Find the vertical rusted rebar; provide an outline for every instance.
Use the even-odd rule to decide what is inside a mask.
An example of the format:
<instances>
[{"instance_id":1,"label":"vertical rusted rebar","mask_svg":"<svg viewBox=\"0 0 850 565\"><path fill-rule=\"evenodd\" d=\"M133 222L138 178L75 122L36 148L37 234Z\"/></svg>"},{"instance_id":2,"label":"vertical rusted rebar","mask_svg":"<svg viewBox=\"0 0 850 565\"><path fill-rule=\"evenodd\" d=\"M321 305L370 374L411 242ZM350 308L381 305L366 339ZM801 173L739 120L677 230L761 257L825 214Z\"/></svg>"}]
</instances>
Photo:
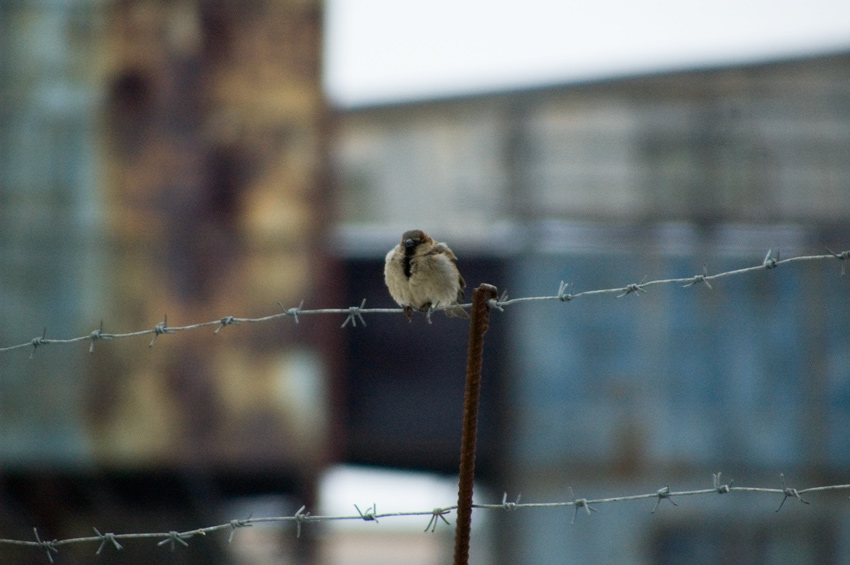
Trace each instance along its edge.
<instances>
[{"instance_id":1,"label":"vertical rusted rebar","mask_svg":"<svg viewBox=\"0 0 850 565\"><path fill-rule=\"evenodd\" d=\"M483 353L483 337L489 326L489 300L498 298L497 288L488 284L482 284L474 291L472 300L463 420L460 463L454 565L468 565L469 555L476 442Z\"/></svg>"}]
</instances>

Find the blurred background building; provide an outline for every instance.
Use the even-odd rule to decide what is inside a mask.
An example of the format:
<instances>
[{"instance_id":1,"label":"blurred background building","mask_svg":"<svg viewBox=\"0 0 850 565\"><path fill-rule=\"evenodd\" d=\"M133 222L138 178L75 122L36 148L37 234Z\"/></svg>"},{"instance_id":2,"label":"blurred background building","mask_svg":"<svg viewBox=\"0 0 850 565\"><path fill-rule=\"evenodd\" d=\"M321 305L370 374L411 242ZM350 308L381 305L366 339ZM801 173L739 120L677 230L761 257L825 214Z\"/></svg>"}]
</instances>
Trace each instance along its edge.
<instances>
[{"instance_id":1,"label":"blurred background building","mask_svg":"<svg viewBox=\"0 0 850 565\"><path fill-rule=\"evenodd\" d=\"M576 292L621 286L647 278L679 278L760 263L768 249L787 257L846 245L850 233L850 55L838 55L721 69L674 73L504 93L356 109L341 117L338 141L343 221L336 230L354 273L349 301L360 295L387 303L379 274L386 241L407 224L420 225L453 245L471 287L487 281L515 296L553 296L563 280ZM666 484L708 489L715 471L739 483L779 485L780 471L802 484L845 482L850 461L850 395L848 282L837 265L826 269L814 266L718 281L713 288L655 288L639 296L522 305L496 314L487 337L487 359L496 365L486 372L481 480L496 493L522 494L522 501L549 501L588 497L655 491ZM846 503L817 501L817 508L776 516L777 501L726 501L650 513L651 504L605 508L570 527L571 512L506 513L496 525L497 563L681 563L843 562L848 540ZM418 432L434 470L452 468L459 413L443 435L444 447L436 452L427 439L445 424L410 410L403 426L393 408L412 399L374 394L385 375L407 375L419 406L443 403L452 385L457 399L461 384L436 369L428 383L406 348L411 338L402 321L376 321L400 326L380 343L403 354L386 358L375 368L376 350L361 345L379 337L362 336L350 355L350 459L386 464L423 454L409 434L393 454L376 453L385 445L356 440L395 428ZM435 357L462 370L460 334ZM416 333L454 331L451 322L439 320ZM434 378L448 381L428 394Z\"/></svg>"},{"instance_id":2,"label":"blurred background building","mask_svg":"<svg viewBox=\"0 0 850 565\"><path fill-rule=\"evenodd\" d=\"M0 319L0 348L42 336L57 338L150 328L266 314L282 307L392 306L382 282L382 257L405 229L420 228L453 246L470 289L486 281L515 296L555 295L561 280L580 291L756 265L769 249L784 256L847 249L850 238L850 56L847 52L391 104L329 108L322 89L323 5L307 0L74 2L0 2ZM331 513L352 513L353 503L385 510L425 510L446 505L458 460L467 328L463 320L375 315L363 327L339 329L340 319L323 316L165 335L101 342L46 346L0 353L0 538L31 539L33 526L47 539L87 536L92 526L120 533L193 529L244 517L293 514L302 504ZM779 472L794 486L846 483L850 459L850 284L837 263L800 265L689 288L657 287L645 295L519 305L495 314L486 341L477 492L485 500L557 501L652 492L660 488L710 488L712 472L740 486L780 486ZM571 524L571 509L474 515L473 556L477 563L843 563L850 547L850 517L844 495L819 495L810 506L742 496L652 506L651 500L603 507ZM387 520L349 530L308 526L297 540L293 527L241 529L230 546L225 535L194 540L168 557L179 563L443 563L451 552L451 527L424 534L424 522L397 529ZM103 562L148 563L167 548L128 542L123 552L103 551ZM96 547L64 545L56 559L87 563ZM0 561L32 559L32 549L0 545ZM415 482L400 487L378 469L415 470ZM375 492L394 495L394 508L373 498Z\"/></svg>"},{"instance_id":3,"label":"blurred background building","mask_svg":"<svg viewBox=\"0 0 850 565\"><path fill-rule=\"evenodd\" d=\"M327 113L321 86L322 4L308 1L217 2L79 2L0 2L0 197L2 204L0 234L2 344L26 341L46 327L47 337L84 335L100 327L108 334L158 325L184 325L227 315L254 317L284 307L333 302L338 284L322 241L330 220L330 196L326 173ZM318 473L333 457L332 382L341 335L333 321L320 319L297 330L288 318L285 323L159 336L152 348L145 339L95 343L91 356L85 347L42 347L34 354L4 355L0 365L0 477L2 538L30 538L35 525L45 538L78 537L97 525L127 532L195 528L189 524L221 522L225 514L290 514L302 504L314 504ZM224 538L190 548L180 563L247 562ZM312 553L310 538L286 548L281 544L295 537L276 534L269 555L306 561ZM127 546L120 562L152 562L154 549ZM71 547L56 559L92 559L88 548ZM21 562L22 555L3 545L0 561Z\"/></svg>"}]
</instances>

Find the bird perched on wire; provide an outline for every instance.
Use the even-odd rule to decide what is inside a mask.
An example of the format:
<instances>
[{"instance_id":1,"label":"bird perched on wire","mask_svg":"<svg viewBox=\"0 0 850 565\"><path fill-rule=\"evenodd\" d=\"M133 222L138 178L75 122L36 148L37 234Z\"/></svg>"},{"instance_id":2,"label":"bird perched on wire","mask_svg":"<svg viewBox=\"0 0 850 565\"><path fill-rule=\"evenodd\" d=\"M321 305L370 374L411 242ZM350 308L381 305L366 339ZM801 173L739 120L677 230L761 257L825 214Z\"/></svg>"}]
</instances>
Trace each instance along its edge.
<instances>
[{"instance_id":1,"label":"bird perched on wire","mask_svg":"<svg viewBox=\"0 0 850 565\"><path fill-rule=\"evenodd\" d=\"M384 272L386 284L392 297L403 309L408 318L411 318L413 309L430 313L431 309L443 309L447 316L469 318L468 313L457 304L464 296L465 282L456 265L457 258L445 243L438 243L422 230L410 230L403 234L400 243L387 253Z\"/></svg>"}]
</instances>

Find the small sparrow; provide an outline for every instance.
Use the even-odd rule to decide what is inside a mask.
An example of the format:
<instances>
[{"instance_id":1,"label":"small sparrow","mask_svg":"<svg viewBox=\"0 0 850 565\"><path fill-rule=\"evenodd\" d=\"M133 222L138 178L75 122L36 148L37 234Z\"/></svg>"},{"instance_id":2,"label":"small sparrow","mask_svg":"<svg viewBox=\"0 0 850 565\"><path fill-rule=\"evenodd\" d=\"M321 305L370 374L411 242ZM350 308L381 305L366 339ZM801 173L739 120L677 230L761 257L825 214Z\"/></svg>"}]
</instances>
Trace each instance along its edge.
<instances>
[{"instance_id":1,"label":"small sparrow","mask_svg":"<svg viewBox=\"0 0 850 565\"><path fill-rule=\"evenodd\" d=\"M445 243L438 243L424 232L420 230L410 230L403 234L400 243L390 250L386 257L384 273L386 284L392 297L403 309L408 318L411 318L413 309L428 312L432 309L444 309L447 316L469 318L468 313L457 304L464 296L465 282L456 265L457 258Z\"/></svg>"}]
</instances>

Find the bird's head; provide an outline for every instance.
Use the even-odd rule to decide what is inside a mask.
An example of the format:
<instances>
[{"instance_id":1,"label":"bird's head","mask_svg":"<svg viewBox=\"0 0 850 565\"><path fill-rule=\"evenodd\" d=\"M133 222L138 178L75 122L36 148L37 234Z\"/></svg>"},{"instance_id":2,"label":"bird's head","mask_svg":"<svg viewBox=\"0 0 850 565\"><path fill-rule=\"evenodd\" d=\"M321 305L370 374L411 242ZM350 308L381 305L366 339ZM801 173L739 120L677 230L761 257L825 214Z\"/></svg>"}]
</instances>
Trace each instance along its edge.
<instances>
[{"instance_id":1,"label":"bird's head","mask_svg":"<svg viewBox=\"0 0 850 565\"><path fill-rule=\"evenodd\" d=\"M413 253L417 247L424 243L432 243L433 239L421 230L408 230L402 236L401 243L407 253Z\"/></svg>"}]
</instances>

